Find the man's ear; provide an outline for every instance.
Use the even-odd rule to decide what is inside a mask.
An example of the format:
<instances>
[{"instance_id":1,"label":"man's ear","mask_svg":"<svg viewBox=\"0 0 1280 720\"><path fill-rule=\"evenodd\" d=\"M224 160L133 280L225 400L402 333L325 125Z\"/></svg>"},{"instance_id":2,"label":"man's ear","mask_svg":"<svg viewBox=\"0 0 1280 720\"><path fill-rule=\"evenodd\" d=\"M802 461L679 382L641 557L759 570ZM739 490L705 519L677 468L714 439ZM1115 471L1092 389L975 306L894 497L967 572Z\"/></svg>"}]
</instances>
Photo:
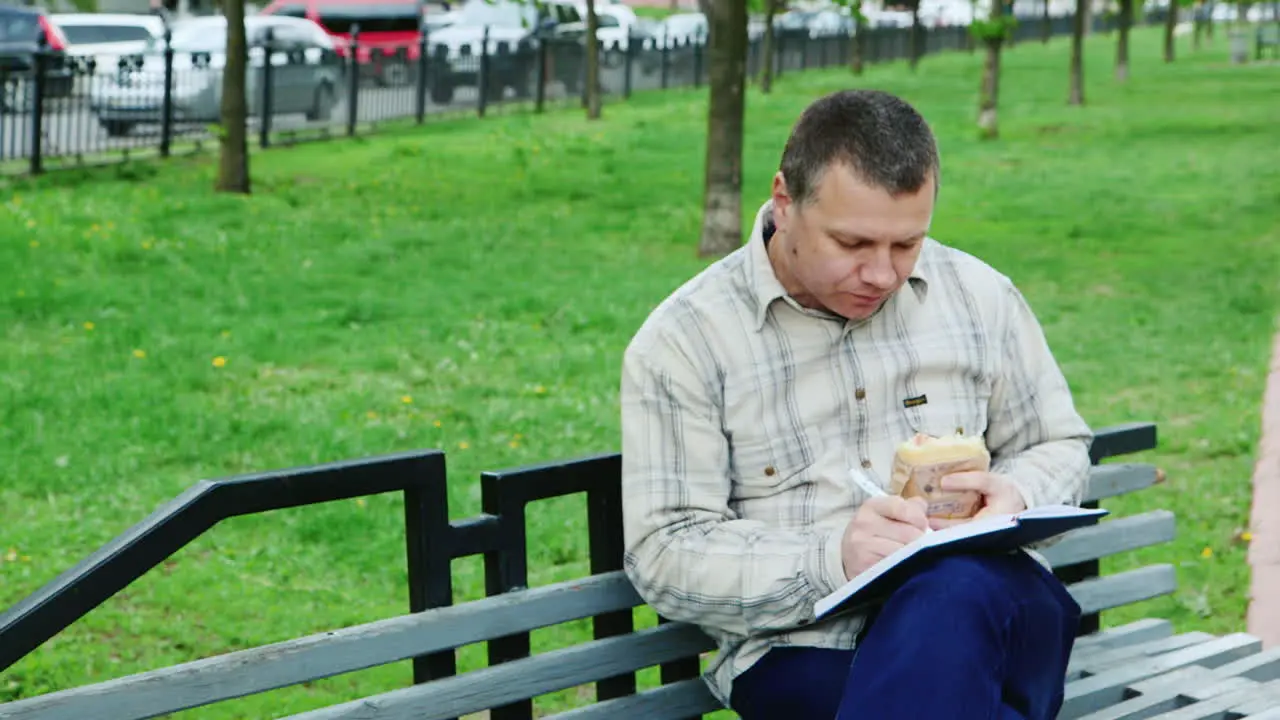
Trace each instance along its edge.
<instances>
[{"instance_id":1,"label":"man's ear","mask_svg":"<svg viewBox=\"0 0 1280 720\"><path fill-rule=\"evenodd\" d=\"M787 191L785 179L781 171L774 174L772 183L771 194L775 224L783 224L788 219L793 203Z\"/></svg>"}]
</instances>

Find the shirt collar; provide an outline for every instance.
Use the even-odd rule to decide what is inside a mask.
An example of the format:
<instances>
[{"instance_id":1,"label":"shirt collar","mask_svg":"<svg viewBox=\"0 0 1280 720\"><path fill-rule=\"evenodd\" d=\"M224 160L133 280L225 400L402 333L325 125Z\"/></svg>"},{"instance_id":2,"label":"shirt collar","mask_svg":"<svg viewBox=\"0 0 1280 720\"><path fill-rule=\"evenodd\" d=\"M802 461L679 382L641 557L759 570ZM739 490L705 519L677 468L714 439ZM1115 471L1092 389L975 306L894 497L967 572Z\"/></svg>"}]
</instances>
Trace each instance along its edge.
<instances>
[{"instance_id":1,"label":"shirt collar","mask_svg":"<svg viewBox=\"0 0 1280 720\"><path fill-rule=\"evenodd\" d=\"M772 217L772 199L764 203L758 211L748 243L745 267L750 294L755 303L754 325L757 332L763 327L769 308L774 301L781 299L803 310L788 294L778 279L770 261L764 239L766 232L772 234L774 227ZM907 282L919 304L923 303L927 295L929 279L928 268L933 242L926 237L925 245Z\"/></svg>"}]
</instances>

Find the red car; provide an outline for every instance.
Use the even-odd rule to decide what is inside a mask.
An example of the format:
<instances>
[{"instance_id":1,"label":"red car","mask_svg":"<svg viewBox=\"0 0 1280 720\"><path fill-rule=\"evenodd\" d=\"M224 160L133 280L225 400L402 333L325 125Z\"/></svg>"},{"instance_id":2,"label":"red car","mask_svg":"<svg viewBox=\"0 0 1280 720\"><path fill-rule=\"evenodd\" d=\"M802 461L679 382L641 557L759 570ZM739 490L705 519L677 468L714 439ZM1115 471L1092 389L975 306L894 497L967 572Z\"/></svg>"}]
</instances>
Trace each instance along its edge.
<instances>
[{"instance_id":1,"label":"red car","mask_svg":"<svg viewBox=\"0 0 1280 720\"><path fill-rule=\"evenodd\" d=\"M282 15L305 18L317 23L333 38L338 53L345 58L349 53L352 26L359 25L359 45L355 60L381 85L404 85L411 81L411 63L416 62L419 54L419 39L422 17L421 0L272 0L260 13L266 15Z\"/></svg>"}]
</instances>

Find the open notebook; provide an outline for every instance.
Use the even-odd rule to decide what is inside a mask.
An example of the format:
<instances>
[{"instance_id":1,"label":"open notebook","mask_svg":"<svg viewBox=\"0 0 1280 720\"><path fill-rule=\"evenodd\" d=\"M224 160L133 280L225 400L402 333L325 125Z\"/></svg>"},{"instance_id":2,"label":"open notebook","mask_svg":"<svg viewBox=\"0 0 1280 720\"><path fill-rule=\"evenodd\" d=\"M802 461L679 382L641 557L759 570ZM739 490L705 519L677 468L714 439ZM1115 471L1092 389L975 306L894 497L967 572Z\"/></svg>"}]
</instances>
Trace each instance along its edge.
<instances>
[{"instance_id":1,"label":"open notebook","mask_svg":"<svg viewBox=\"0 0 1280 720\"><path fill-rule=\"evenodd\" d=\"M1052 505L1034 508L1015 514L994 515L923 535L859 574L834 592L818 601L815 606L815 617L821 618L834 612L858 609L881 601L925 562L940 556L976 552L992 552L1011 551L1052 537L1076 528L1093 524L1109 511L1102 509L1086 509L1065 505Z\"/></svg>"}]
</instances>

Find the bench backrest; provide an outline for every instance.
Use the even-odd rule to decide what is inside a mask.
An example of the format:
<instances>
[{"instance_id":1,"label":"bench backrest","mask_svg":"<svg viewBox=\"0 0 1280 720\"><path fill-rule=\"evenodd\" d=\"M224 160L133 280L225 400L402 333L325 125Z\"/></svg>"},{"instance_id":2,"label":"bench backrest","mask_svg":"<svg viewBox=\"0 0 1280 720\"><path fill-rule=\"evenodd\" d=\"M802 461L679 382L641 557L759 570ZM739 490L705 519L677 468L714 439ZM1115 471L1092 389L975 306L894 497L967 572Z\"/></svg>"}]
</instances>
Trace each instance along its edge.
<instances>
[{"instance_id":1,"label":"bench backrest","mask_svg":"<svg viewBox=\"0 0 1280 720\"><path fill-rule=\"evenodd\" d=\"M709 638L693 626L661 622L637 630L634 609L643 603L621 571L619 457L612 455L483 475L485 516L449 523L447 508L420 512L422 496L410 507L410 562L431 562L448 572L448 558L477 553L485 554L490 597L340 629L0 705L0 718L120 720L151 717L413 658L417 672L412 686L294 716L298 718L452 718L489 709L493 718L532 717L531 697L595 682L597 703L562 714L565 718L608 717L690 718L719 708L699 678L700 656L714 647ZM1088 615L1169 593L1176 589L1171 565L1152 565L1102 577L1095 576L1098 559L1171 540L1174 536L1174 517L1168 511L1152 510L1076 531L1042 551ZM586 491L593 575L582 579L527 589L527 558L523 541L525 506L538 498ZM1140 464L1105 464L1093 468L1085 504L1140 490L1159 481L1157 468ZM1155 447L1155 427L1146 423L1100 431L1093 447L1093 461ZM530 656L529 631L591 617L595 639ZM490 666L456 675L455 649L486 642ZM661 686L637 692L636 670L661 666ZM401 456L388 462L411 462L419 472L437 469L432 458ZM16 615L12 610L0 619L0 646ZM448 580L432 593L452 597ZM413 493L424 493L429 484L417 483ZM423 603L425 588L418 588L416 602ZM372 460L358 464L367 471Z\"/></svg>"}]
</instances>

